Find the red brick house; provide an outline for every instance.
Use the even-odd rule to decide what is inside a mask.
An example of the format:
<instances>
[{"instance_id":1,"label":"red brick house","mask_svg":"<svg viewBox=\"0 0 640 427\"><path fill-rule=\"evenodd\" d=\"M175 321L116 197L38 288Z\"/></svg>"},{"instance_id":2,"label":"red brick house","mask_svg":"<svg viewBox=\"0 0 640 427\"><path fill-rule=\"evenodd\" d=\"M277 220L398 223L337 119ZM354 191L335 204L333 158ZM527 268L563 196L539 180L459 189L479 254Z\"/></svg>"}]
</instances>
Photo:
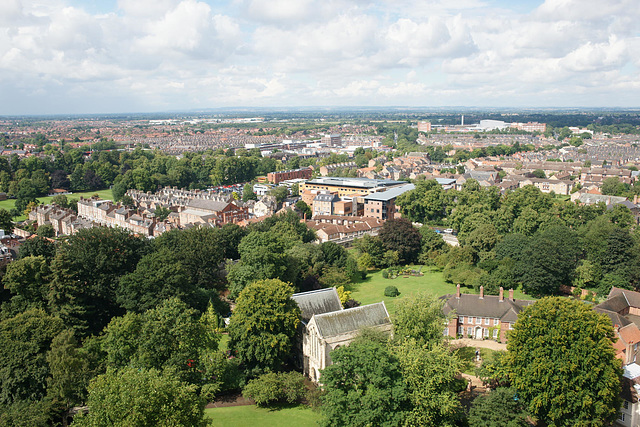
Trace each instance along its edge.
<instances>
[{"instance_id":1,"label":"red brick house","mask_svg":"<svg viewBox=\"0 0 640 427\"><path fill-rule=\"evenodd\" d=\"M460 285L457 285L457 293L453 295L446 295L440 298L446 300L442 310L447 316L453 313L453 316L445 330L445 335L453 337L460 336L475 339L492 339L507 342L507 331L511 330L520 312L526 307L536 302L531 300L516 300L513 296L513 289L509 290L509 297L504 299L504 291L501 287L499 296L491 295L484 295L484 288L480 286L480 294L460 294Z\"/></svg>"}]
</instances>

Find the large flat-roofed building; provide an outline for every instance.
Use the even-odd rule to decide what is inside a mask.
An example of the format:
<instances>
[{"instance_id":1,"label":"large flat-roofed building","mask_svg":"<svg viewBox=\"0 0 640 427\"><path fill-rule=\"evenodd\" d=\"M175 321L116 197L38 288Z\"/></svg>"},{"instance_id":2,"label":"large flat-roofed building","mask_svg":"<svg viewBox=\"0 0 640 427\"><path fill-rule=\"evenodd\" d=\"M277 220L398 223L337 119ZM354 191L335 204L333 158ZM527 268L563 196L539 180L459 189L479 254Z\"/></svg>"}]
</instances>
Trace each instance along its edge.
<instances>
[{"instance_id":1,"label":"large flat-roofed building","mask_svg":"<svg viewBox=\"0 0 640 427\"><path fill-rule=\"evenodd\" d=\"M405 185L394 187L385 191L370 194L364 197L364 216L385 220L394 218L397 210L396 208L395 201L398 196L408 191L415 189L415 184L405 184Z\"/></svg>"},{"instance_id":2,"label":"large flat-roofed building","mask_svg":"<svg viewBox=\"0 0 640 427\"><path fill-rule=\"evenodd\" d=\"M340 197L355 193L360 193L369 194L390 189L391 188L407 184L405 181L399 181L388 179L349 178L335 177L322 177L305 182L300 185L300 192L316 190L324 190L329 192L336 193Z\"/></svg>"}]
</instances>

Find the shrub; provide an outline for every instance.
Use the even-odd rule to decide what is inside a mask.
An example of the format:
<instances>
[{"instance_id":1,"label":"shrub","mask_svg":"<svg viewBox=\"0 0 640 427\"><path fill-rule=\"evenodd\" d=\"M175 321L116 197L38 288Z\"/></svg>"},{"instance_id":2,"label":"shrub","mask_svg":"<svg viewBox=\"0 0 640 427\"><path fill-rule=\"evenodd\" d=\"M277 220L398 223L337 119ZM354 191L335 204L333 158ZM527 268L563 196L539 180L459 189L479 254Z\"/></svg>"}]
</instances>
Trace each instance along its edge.
<instances>
[{"instance_id":1,"label":"shrub","mask_svg":"<svg viewBox=\"0 0 640 427\"><path fill-rule=\"evenodd\" d=\"M384 269L383 271L382 269L382 277L386 279L389 277L389 273L388 270Z\"/></svg>"},{"instance_id":2,"label":"shrub","mask_svg":"<svg viewBox=\"0 0 640 427\"><path fill-rule=\"evenodd\" d=\"M304 382L304 376L298 372L276 373L270 372L248 382L243 391L243 396L254 400L258 406L266 406L277 403L295 403L305 397L306 389Z\"/></svg>"},{"instance_id":3,"label":"shrub","mask_svg":"<svg viewBox=\"0 0 640 427\"><path fill-rule=\"evenodd\" d=\"M384 294L385 296L390 297L396 297L401 294L400 293L396 286L387 286L385 289Z\"/></svg>"}]
</instances>

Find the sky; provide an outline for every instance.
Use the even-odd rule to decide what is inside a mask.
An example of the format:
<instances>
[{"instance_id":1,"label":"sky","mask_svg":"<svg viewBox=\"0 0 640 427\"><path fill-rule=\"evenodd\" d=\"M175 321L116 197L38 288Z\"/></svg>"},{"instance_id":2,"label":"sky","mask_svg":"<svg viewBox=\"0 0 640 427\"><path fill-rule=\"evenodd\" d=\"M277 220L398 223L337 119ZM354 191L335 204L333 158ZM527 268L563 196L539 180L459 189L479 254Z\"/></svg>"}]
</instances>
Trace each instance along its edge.
<instances>
[{"instance_id":1,"label":"sky","mask_svg":"<svg viewBox=\"0 0 640 427\"><path fill-rule=\"evenodd\" d=\"M0 115L158 112L228 107L393 106L422 107L454 106L531 108L552 107L640 107L640 9L636 0L375 0L0 0Z\"/></svg>"}]
</instances>

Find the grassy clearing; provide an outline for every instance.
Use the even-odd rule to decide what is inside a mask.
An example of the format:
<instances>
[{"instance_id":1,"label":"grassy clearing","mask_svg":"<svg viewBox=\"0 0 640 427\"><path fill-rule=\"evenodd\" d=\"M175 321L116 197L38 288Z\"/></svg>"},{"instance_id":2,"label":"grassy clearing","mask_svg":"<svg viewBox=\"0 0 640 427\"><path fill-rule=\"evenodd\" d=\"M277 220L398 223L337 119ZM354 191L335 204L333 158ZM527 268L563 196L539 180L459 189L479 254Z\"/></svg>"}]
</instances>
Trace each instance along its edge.
<instances>
[{"instance_id":1,"label":"grassy clearing","mask_svg":"<svg viewBox=\"0 0 640 427\"><path fill-rule=\"evenodd\" d=\"M96 194L103 199L108 199L113 200L113 196L111 188L106 190L99 190L95 191L80 192L74 193L70 195L66 195L68 199L78 199L81 197L90 197L95 194ZM8 199L6 200L0 201L0 208L8 210L15 208L15 199ZM42 204L47 204L51 201L52 197L38 197L37 200ZM26 216L15 217L14 221L20 221L26 219Z\"/></svg>"},{"instance_id":2,"label":"grassy clearing","mask_svg":"<svg viewBox=\"0 0 640 427\"><path fill-rule=\"evenodd\" d=\"M363 282L352 285L352 298L361 302L362 305L384 301L387 308L390 314L394 314L397 306L398 302L406 298L410 298L419 293L425 292L440 296L448 294L454 294L456 291L456 286L451 283L447 283L443 278L442 271L436 271L427 266L423 266L421 272L425 274L422 276L411 276L407 277L401 276L395 279L383 279L381 271L371 272ZM386 297L383 290L390 285L397 287L400 292L399 297ZM519 290L514 291L515 298L522 299L534 299L524 294ZM472 288L462 287L462 293L475 293ZM421 266L415 266L416 271Z\"/></svg>"},{"instance_id":3,"label":"grassy clearing","mask_svg":"<svg viewBox=\"0 0 640 427\"><path fill-rule=\"evenodd\" d=\"M210 408L205 410L205 414L212 419L214 427L225 427L229 426L238 427L313 427L317 426L321 418L320 414L307 407L302 405L291 407L278 408L274 409L260 408L254 405L242 406L215 408Z\"/></svg>"}]
</instances>

